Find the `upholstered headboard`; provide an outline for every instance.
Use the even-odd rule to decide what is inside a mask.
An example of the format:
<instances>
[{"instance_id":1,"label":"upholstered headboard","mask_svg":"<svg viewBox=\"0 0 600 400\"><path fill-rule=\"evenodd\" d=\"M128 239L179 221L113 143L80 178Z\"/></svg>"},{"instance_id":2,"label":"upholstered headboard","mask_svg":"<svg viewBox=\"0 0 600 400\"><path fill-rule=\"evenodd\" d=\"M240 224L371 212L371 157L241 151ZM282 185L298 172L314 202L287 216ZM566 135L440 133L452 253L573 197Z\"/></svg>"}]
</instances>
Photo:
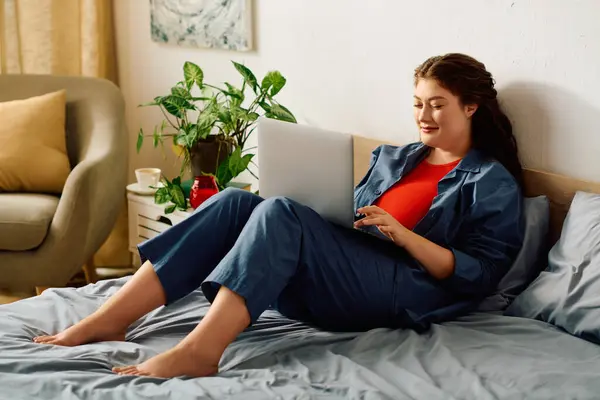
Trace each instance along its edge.
<instances>
[{"instance_id":1,"label":"upholstered headboard","mask_svg":"<svg viewBox=\"0 0 600 400\"><path fill-rule=\"evenodd\" d=\"M564 220L574 195L578 191L582 191L596 193L600 193L600 183L589 182L575 179L564 176L531 169L526 169L524 173L525 185L525 196L531 196L546 195L549 199L551 203L550 237L553 243L559 238ZM354 175L356 184L364 175L368 169L371 152L383 142L358 136L354 136Z\"/></svg>"}]
</instances>

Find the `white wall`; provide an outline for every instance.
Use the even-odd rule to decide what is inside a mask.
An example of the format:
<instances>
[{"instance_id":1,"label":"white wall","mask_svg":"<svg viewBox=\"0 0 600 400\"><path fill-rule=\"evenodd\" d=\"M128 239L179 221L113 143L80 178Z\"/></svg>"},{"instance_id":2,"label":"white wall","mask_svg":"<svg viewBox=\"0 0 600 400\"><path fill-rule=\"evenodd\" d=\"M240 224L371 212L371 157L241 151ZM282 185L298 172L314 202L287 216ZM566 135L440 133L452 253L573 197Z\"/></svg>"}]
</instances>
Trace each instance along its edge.
<instances>
[{"instance_id":1,"label":"white wall","mask_svg":"<svg viewBox=\"0 0 600 400\"><path fill-rule=\"evenodd\" d=\"M417 65L429 56L447 52L465 52L483 61L495 77L506 110L513 121L525 165L600 182L600 41L600 0L435 0L422 1L384 0L255 0L255 52L241 53L160 45L150 40L149 0L115 0L120 81L128 106L128 122L131 133L131 168L153 164L175 173L173 159L163 161L159 152L146 145L140 156L135 154L135 134L140 126L149 129L162 118L158 109L140 109L135 106L165 92L181 77L181 67L186 60L194 61L204 69L205 79L212 82L237 81L238 77L228 60L245 63L261 76L270 69L279 69L289 81L279 100L291 109L302 122L391 141L406 141L418 138L412 118L412 72Z\"/></svg>"}]
</instances>

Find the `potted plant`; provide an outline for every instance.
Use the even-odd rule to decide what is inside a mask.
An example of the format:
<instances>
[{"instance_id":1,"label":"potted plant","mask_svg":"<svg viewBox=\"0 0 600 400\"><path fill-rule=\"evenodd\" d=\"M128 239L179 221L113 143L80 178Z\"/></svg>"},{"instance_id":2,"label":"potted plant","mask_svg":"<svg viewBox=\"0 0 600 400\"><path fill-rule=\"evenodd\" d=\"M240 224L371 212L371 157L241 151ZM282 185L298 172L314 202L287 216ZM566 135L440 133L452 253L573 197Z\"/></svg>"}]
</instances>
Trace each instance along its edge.
<instances>
[{"instance_id":1,"label":"potted plant","mask_svg":"<svg viewBox=\"0 0 600 400\"><path fill-rule=\"evenodd\" d=\"M259 178L248 168L255 154L246 146L248 139L255 129L257 120L262 114L266 117L294 123L296 119L290 110L276 101L275 97L286 84L286 80L279 71L270 71L263 78L260 83L252 71L244 65L231 61L241 76L241 86L235 86L227 82L221 87L205 83L202 69L197 65L188 61L183 66L183 80L176 83L166 95L155 97L153 101L140 106L158 106L165 117L159 125L155 126L152 134L146 134L140 128L137 141L137 152L142 148L145 137L151 137L155 148L168 141L177 155L183 159L179 175L172 180L162 177L163 186L155 193L155 202L161 204L172 201L165 211L169 213L178 208L183 210L187 209L187 203L182 186L182 177L190 171L194 177L203 176L212 176L220 190L224 188L243 171L248 170L254 177Z\"/></svg>"}]
</instances>

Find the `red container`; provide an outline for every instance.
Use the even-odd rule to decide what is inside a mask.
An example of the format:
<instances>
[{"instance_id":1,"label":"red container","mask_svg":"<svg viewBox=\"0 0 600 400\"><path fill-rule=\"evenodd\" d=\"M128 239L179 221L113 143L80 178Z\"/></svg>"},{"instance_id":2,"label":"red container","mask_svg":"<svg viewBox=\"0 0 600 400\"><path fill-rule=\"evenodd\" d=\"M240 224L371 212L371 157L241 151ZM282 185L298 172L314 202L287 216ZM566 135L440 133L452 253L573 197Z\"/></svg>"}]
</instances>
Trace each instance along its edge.
<instances>
[{"instance_id":1,"label":"red container","mask_svg":"<svg viewBox=\"0 0 600 400\"><path fill-rule=\"evenodd\" d=\"M194 180L193 184L190 191L190 201L191 207L195 209L201 205L202 203L215 194L219 193L219 189L213 176L197 176Z\"/></svg>"}]
</instances>

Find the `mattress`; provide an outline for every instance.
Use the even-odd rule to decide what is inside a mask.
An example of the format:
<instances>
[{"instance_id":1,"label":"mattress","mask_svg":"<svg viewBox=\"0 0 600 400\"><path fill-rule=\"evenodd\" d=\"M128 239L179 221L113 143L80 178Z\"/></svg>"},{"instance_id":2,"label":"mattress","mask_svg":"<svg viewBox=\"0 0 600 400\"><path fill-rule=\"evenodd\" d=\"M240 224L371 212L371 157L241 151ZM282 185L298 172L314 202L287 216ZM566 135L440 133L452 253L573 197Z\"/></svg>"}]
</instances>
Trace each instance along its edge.
<instances>
[{"instance_id":1,"label":"mattress","mask_svg":"<svg viewBox=\"0 0 600 400\"><path fill-rule=\"evenodd\" d=\"M192 330L210 306L199 290L169 307L161 307L133 324L127 332L127 342L105 342L70 348L37 344L30 341L33 336L58 332L90 314L129 278L104 281L78 289L50 289L39 296L0 307L0 398L15 399L281 399L590 399L600 397L600 346L572 336L540 321L482 313L465 316L456 321L434 326L423 335L407 330L378 329L360 333L334 333L319 330L286 318L272 310L265 312L256 325L244 332L228 349L221 360L220 373L214 377L162 379L116 375L110 371L113 366L138 363L173 346Z\"/></svg>"}]
</instances>

